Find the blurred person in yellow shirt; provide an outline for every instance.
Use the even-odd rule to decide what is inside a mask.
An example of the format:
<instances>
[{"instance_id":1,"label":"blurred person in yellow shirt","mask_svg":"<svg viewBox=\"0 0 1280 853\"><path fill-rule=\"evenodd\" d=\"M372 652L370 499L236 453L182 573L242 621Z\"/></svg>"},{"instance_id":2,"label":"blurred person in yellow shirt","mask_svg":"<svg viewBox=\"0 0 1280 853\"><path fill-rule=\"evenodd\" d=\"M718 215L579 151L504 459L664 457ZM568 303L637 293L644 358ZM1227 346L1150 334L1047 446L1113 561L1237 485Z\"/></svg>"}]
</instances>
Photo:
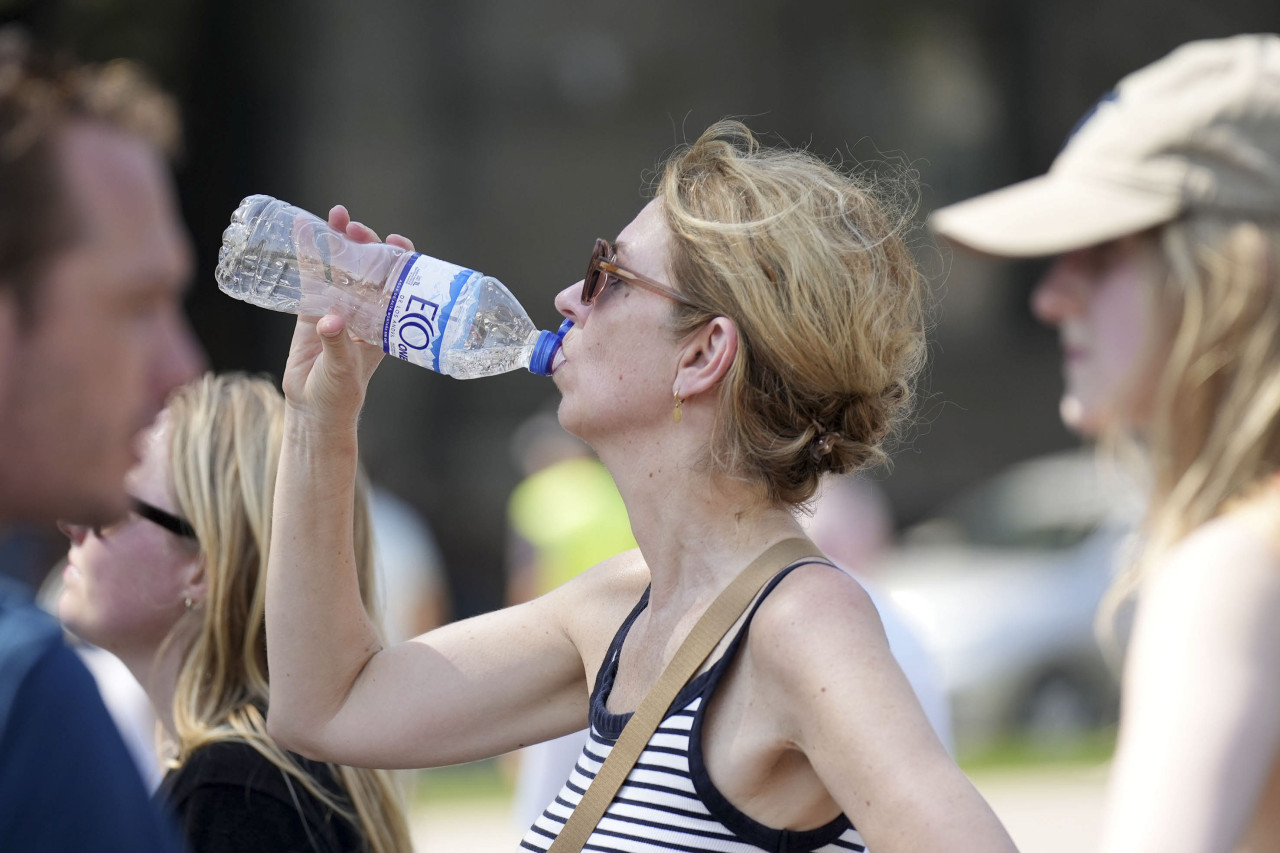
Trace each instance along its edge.
<instances>
[{"instance_id":1,"label":"blurred person in yellow shirt","mask_svg":"<svg viewBox=\"0 0 1280 853\"><path fill-rule=\"evenodd\" d=\"M507 501L510 536L508 551L507 604L516 604L540 596L607 558L636 547L625 506L609 472L585 443L563 430L553 412L541 412L528 419L513 436L512 451L525 476ZM521 830L531 825L556 795L581 753L587 737L586 729L520 750L513 802L514 817Z\"/></svg>"}]
</instances>

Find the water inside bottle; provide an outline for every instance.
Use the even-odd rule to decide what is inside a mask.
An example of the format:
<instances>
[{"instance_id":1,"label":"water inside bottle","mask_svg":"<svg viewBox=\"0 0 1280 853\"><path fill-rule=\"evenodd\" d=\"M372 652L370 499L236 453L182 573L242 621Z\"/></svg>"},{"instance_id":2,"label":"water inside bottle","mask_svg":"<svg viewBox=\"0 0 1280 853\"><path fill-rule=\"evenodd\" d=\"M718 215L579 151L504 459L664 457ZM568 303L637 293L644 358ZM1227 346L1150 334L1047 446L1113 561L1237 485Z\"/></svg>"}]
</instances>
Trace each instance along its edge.
<instances>
[{"instance_id":1,"label":"water inside bottle","mask_svg":"<svg viewBox=\"0 0 1280 853\"><path fill-rule=\"evenodd\" d=\"M457 304L446 328L441 344L441 372L462 379L492 375L528 366L538 332L522 309L506 289L494 280L485 280L478 285L470 298Z\"/></svg>"},{"instance_id":2,"label":"water inside bottle","mask_svg":"<svg viewBox=\"0 0 1280 853\"><path fill-rule=\"evenodd\" d=\"M473 378L509 371L527 365L532 352L533 343L530 338L536 339L537 331L531 329L527 318L501 303L495 305L489 300L480 299L469 316L451 318L441 350L441 367L443 372L460 379ZM456 325L457 329L466 335L459 334L456 343L449 333Z\"/></svg>"},{"instance_id":3,"label":"water inside bottle","mask_svg":"<svg viewBox=\"0 0 1280 853\"><path fill-rule=\"evenodd\" d=\"M462 350L453 350L445 352L441 359L441 372L458 379L468 379L484 377L514 370L528 365L534 347L531 345L522 347L513 346L496 349Z\"/></svg>"}]
</instances>

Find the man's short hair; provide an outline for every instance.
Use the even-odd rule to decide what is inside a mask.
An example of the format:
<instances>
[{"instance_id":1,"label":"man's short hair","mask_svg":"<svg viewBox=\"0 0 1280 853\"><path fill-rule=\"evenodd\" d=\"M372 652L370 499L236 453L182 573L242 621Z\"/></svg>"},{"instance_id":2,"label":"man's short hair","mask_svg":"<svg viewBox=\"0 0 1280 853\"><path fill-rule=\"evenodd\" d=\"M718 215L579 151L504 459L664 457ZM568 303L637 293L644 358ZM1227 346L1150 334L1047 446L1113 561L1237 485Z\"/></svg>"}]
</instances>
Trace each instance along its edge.
<instances>
[{"instance_id":1,"label":"man's short hair","mask_svg":"<svg viewBox=\"0 0 1280 853\"><path fill-rule=\"evenodd\" d=\"M175 101L153 84L135 64L120 59L101 65L78 64L38 48L20 27L0 27L0 293L11 292L25 315L33 304L34 283L47 260L74 234L75 224L71 219L58 166L57 141L61 129L78 120L97 122L132 133L170 157L177 156L182 134Z\"/></svg>"}]
</instances>

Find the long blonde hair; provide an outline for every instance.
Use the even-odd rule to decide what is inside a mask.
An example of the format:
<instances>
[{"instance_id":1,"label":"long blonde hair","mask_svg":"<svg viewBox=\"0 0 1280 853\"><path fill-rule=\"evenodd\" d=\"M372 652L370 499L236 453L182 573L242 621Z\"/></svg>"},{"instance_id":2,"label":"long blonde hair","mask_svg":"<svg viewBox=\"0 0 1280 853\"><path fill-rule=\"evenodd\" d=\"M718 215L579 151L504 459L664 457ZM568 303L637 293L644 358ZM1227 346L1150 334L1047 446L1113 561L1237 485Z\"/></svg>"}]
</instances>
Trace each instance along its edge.
<instances>
[{"instance_id":1,"label":"long blonde hair","mask_svg":"<svg viewBox=\"0 0 1280 853\"><path fill-rule=\"evenodd\" d=\"M1170 331L1170 350L1158 380L1145 436L1151 485L1140 550L1109 591L1104 613L1110 612L1139 586L1154 564L1186 535L1259 489L1280 470L1280 225L1197 216L1166 225L1157 238L1168 270L1167 280L1155 283L1153 296L1158 322Z\"/></svg>"},{"instance_id":2,"label":"long blonde hair","mask_svg":"<svg viewBox=\"0 0 1280 853\"><path fill-rule=\"evenodd\" d=\"M168 405L169 455L175 497L180 514L191 522L198 537L208 589L203 608L189 616L202 620L195 637L185 652L175 691L173 714L177 740L176 766L205 744L228 740L246 742L319 800L361 828L371 853L396 853L412 849L408 829L396 784L389 772L328 765L346 797L339 799L267 735L265 721L268 696L268 672L265 639L265 579L271 529L272 505L283 424L283 399L271 382L239 374L209 375L175 392ZM355 508L356 553L362 599L371 612L374 599L373 546L365 492L358 487Z\"/></svg>"},{"instance_id":3,"label":"long blonde hair","mask_svg":"<svg viewBox=\"0 0 1280 853\"><path fill-rule=\"evenodd\" d=\"M678 286L698 307L676 306L675 333L681 337L719 314L733 320L739 334L739 352L721 387L716 429L708 459L717 470L757 482L769 503L792 506L812 498L823 473L845 473L886 461L885 442L910 411L916 379L926 360L926 285L905 240L914 209L912 176L904 171L879 181L837 168L804 151L763 147L744 124L723 120L667 160L655 192L671 232L671 271Z\"/></svg>"}]
</instances>

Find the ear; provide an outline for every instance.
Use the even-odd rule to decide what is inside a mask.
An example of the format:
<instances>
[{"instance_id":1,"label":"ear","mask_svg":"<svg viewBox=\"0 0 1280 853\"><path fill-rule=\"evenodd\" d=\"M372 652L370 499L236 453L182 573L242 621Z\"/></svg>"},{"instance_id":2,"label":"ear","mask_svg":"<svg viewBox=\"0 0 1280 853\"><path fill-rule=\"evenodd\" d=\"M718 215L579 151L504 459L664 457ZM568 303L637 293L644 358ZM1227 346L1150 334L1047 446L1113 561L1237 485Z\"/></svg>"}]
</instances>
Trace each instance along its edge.
<instances>
[{"instance_id":1,"label":"ear","mask_svg":"<svg viewBox=\"0 0 1280 853\"><path fill-rule=\"evenodd\" d=\"M208 593L207 574L205 570L205 559L203 554L196 554L183 568L184 582L182 592L184 598L188 598L197 603L203 603Z\"/></svg>"},{"instance_id":2,"label":"ear","mask_svg":"<svg viewBox=\"0 0 1280 853\"><path fill-rule=\"evenodd\" d=\"M737 357L739 339L736 325L728 318L719 316L705 324L690 335L680 356L673 390L682 400L714 389L728 372Z\"/></svg>"}]
</instances>

